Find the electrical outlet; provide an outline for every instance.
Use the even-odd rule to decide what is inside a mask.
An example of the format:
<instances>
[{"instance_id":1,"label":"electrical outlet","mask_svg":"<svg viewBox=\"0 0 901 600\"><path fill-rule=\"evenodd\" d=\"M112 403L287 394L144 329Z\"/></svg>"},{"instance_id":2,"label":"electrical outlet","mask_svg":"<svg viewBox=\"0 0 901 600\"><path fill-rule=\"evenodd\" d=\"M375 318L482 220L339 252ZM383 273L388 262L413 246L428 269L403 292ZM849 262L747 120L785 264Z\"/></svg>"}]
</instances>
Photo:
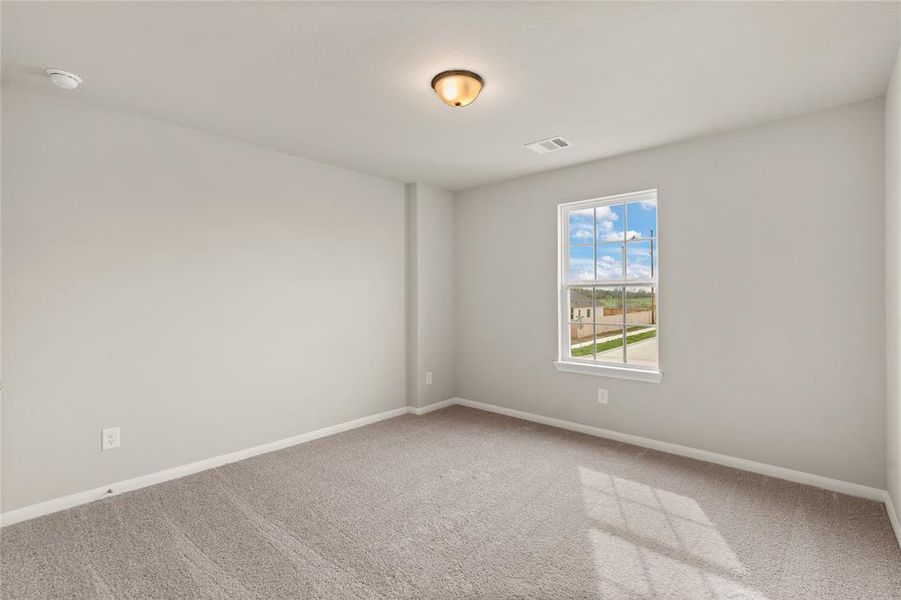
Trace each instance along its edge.
<instances>
[{"instance_id":1,"label":"electrical outlet","mask_svg":"<svg viewBox=\"0 0 901 600\"><path fill-rule=\"evenodd\" d=\"M102 429L102 450L105 451L120 447L120 428L118 427Z\"/></svg>"},{"instance_id":2,"label":"electrical outlet","mask_svg":"<svg viewBox=\"0 0 901 600\"><path fill-rule=\"evenodd\" d=\"M433 382L433 375L431 371L427 371L425 375L425 381L426 385L431 385Z\"/></svg>"},{"instance_id":3,"label":"electrical outlet","mask_svg":"<svg viewBox=\"0 0 901 600\"><path fill-rule=\"evenodd\" d=\"M603 404L608 404L608 389L598 388L598 403Z\"/></svg>"}]
</instances>

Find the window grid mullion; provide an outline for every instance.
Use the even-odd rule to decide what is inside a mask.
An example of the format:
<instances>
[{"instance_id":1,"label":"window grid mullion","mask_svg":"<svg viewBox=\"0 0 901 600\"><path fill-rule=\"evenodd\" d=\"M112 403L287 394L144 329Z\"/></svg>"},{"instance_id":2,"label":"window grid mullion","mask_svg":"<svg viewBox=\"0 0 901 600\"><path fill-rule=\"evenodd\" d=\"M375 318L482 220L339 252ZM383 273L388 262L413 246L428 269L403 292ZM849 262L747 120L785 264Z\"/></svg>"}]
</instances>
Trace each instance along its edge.
<instances>
[{"instance_id":1,"label":"window grid mullion","mask_svg":"<svg viewBox=\"0 0 901 600\"><path fill-rule=\"evenodd\" d=\"M627 251L626 240L628 232L628 212L626 204L622 203L623 223L622 254L622 276L623 280L627 280ZM628 365L627 351L626 324L626 287L623 286L621 295L622 317L621 321L622 327L621 335L622 337L623 363Z\"/></svg>"},{"instance_id":2,"label":"window grid mullion","mask_svg":"<svg viewBox=\"0 0 901 600\"><path fill-rule=\"evenodd\" d=\"M597 335L598 331L597 322L597 289L592 286L592 303L594 311L594 315L592 319L592 329L593 333L592 346L592 354L593 360L598 361L598 339ZM593 220L592 218L593 259L593 279L597 280L598 258L597 219L597 206L592 209Z\"/></svg>"},{"instance_id":3,"label":"window grid mullion","mask_svg":"<svg viewBox=\"0 0 901 600\"><path fill-rule=\"evenodd\" d=\"M596 288L592 288L592 303L593 307L592 328L593 336L592 340L593 348L592 356L595 361L597 360L597 297Z\"/></svg>"},{"instance_id":4,"label":"window grid mullion","mask_svg":"<svg viewBox=\"0 0 901 600\"><path fill-rule=\"evenodd\" d=\"M597 258L598 251L597 228L597 206L592 209L593 220L592 220L593 258L593 280L597 279L598 256Z\"/></svg>"}]
</instances>

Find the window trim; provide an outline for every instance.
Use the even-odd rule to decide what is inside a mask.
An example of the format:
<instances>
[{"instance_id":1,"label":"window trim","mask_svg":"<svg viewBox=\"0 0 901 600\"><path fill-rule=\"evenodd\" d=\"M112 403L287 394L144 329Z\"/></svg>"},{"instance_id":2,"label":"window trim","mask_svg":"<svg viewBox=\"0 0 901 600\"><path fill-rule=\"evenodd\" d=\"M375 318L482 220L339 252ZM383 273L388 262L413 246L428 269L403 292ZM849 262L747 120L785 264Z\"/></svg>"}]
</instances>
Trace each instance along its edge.
<instances>
[{"instance_id":1,"label":"window trim","mask_svg":"<svg viewBox=\"0 0 901 600\"><path fill-rule=\"evenodd\" d=\"M660 292L659 265L657 270L655 284L658 301L656 308L656 321L658 346L657 368L635 365L620 365L599 363L592 359L582 359L568 356L569 342L569 329L567 292L570 287L595 287L598 281L588 282L568 282L568 260L570 248L568 226L568 213L588 207L606 206L616 204L624 204L623 243L624 261L627 248L625 236L628 230L627 218L625 208L625 203L659 198L658 189L648 189L639 191L558 204L557 226L558 236L558 271L557 275L558 299L558 348L557 359L554 364L558 371L657 383L661 381L663 376L661 353L661 347L659 343L661 322L659 300ZM646 285L646 282L629 282L624 272L624 280L610 281L609 285L620 285L624 287ZM659 204L657 215L658 221L654 237L659 256L660 241L659 232ZM597 246L597 225L595 221L593 246ZM595 264L597 259L595 250Z\"/></svg>"}]
</instances>

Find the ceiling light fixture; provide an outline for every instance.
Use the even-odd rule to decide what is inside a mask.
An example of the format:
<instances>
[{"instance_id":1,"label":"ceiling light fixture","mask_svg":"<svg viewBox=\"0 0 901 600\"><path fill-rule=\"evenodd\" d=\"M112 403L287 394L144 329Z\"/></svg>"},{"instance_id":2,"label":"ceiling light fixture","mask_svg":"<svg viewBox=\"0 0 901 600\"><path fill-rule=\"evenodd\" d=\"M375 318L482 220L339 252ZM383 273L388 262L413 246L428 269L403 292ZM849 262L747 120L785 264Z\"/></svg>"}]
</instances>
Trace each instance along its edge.
<instances>
[{"instance_id":1,"label":"ceiling light fixture","mask_svg":"<svg viewBox=\"0 0 901 600\"><path fill-rule=\"evenodd\" d=\"M431 86L442 102L449 106L456 107L462 107L471 104L478 96L483 86L483 78L472 71L464 70L448 70L435 75L431 82Z\"/></svg>"},{"instance_id":2,"label":"ceiling light fixture","mask_svg":"<svg viewBox=\"0 0 901 600\"><path fill-rule=\"evenodd\" d=\"M82 83L82 79L76 74L57 69L47 69L46 73L53 84L60 88L70 90L74 90Z\"/></svg>"}]
</instances>

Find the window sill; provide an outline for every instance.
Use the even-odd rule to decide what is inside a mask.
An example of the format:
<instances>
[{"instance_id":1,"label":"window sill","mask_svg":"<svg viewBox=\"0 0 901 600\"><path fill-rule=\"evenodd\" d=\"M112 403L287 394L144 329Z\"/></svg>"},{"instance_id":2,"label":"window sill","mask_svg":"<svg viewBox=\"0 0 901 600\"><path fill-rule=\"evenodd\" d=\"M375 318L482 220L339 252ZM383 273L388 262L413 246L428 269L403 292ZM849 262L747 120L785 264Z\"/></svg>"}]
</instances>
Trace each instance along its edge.
<instances>
[{"instance_id":1,"label":"window sill","mask_svg":"<svg viewBox=\"0 0 901 600\"><path fill-rule=\"evenodd\" d=\"M629 380L653 383L661 383L663 375L661 371L656 371L622 367L618 367L610 365L597 365L581 363L560 361L555 361L554 364L558 371Z\"/></svg>"}]
</instances>

